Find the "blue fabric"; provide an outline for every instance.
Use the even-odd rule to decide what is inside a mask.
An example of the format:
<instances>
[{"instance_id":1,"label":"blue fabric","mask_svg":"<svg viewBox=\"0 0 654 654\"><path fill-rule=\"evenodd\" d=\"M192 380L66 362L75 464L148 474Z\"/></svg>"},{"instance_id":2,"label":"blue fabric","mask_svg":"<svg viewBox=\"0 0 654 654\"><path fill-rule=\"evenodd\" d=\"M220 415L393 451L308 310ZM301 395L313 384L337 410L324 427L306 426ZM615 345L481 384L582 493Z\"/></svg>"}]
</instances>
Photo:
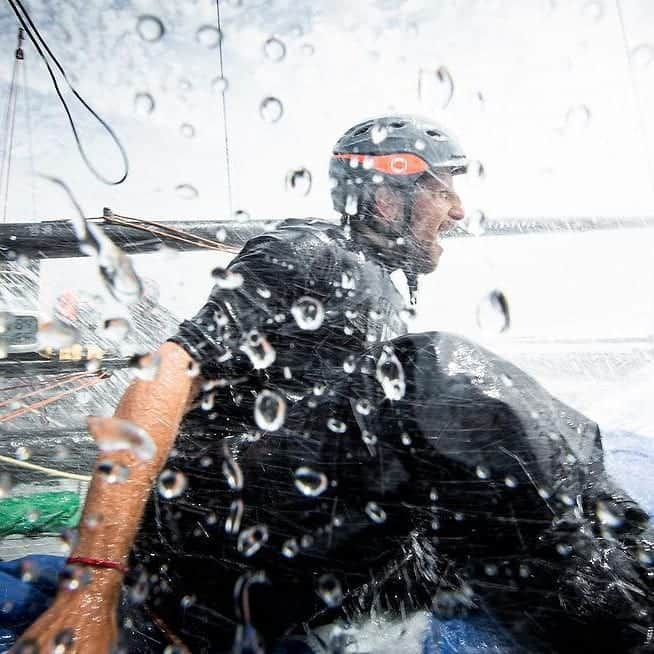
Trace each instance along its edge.
<instances>
[{"instance_id":1,"label":"blue fabric","mask_svg":"<svg viewBox=\"0 0 654 654\"><path fill-rule=\"evenodd\" d=\"M6 652L13 645L17 636L47 608L56 593L59 573L65 564L65 558L46 555L35 555L12 561L0 562L0 652Z\"/></svg>"},{"instance_id":2,"label":"blue fabric","mask_svg":"<svg viewBox=\"0 0 654 654\"><path fill-rule=\"evenodd\" d=\"M46 609L56 592L58 575L65 563L64 557L34 555L13 561L0 562L0 653L7 652L14 643L18 635ZM615 432L604 435L605 465L610 474L654 519L654 438L625 432ZM503 654L517 654L522 651L512 640L508 633L488 616L477 615L463 619L439 620L434 616L423 643L423 654L455 654L479 652ZM290 654L288 647L275 652Z\"/></svg>"}]
</instances>

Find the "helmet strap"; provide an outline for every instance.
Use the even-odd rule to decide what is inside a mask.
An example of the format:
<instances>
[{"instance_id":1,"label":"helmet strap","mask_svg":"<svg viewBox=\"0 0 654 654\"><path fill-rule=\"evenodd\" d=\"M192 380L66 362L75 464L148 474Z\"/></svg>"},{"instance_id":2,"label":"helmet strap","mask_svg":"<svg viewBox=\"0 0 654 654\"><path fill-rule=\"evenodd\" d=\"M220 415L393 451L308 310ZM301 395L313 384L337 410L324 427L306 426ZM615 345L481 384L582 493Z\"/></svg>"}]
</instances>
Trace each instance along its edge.
<instances>
[{"instance_id":1,"label":"helmet strap","mask_svg":"<svg viewBox=\"0 0 654 654\"><path fill-rule=\"evenodd\" d=\"M418 278L418 274L416 270L415 262L413 259L405 260L402 269L406 277L409 293L410 303L412 306L417 304ZM402 236L405 241L409 238L413 205L414 188L410 190L406 189L405 194L406 200L404 204L403 217Z\"/></svg>"}]
</instances>

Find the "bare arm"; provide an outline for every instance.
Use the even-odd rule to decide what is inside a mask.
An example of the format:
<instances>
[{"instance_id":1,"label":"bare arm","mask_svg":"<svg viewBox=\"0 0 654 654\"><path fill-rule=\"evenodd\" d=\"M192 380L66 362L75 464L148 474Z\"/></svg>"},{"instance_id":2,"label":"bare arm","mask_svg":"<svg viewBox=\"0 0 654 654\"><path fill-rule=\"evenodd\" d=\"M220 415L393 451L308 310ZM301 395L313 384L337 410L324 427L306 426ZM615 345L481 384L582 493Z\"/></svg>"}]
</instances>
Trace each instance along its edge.
<instances>
[{"instance_id":1,"label":"bare arm","mask_svg":"<svg viewBox=\"0 0 654 654\"><path fill-rule=\"evenodd\" d=\"M158 376L152 381L135 380L127 389L116 410L115 417L131 421L148 432L156 446L156 453L150 461L141 461L128 451L102 452L98 458L128 467L128 479L121 483L109 484L95 472L91 483L79 529L79 541L71 555L113 561L125 565L143 514L150 490L175 440L180 423L200 381L187 374L191 358L181 347L173 343L165 343L159 350L161 361ZM50 651L55 637L64 629L74 629L75 652L105 652L116 635L115 612L122 583L122 574L117 570L92 568L92 581L85 587L76 591L61 590L52 607L31 626L21 639L36 639L43 651Z\"/></svg>"}]
</instances>

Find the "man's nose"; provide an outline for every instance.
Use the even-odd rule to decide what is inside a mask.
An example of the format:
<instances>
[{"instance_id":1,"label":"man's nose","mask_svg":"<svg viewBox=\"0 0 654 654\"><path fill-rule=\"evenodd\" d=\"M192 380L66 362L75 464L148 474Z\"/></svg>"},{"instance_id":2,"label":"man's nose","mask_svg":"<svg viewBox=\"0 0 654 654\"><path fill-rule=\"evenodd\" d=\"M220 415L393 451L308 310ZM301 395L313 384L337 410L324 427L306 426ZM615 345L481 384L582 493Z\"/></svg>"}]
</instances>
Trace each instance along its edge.
<instances>
[{"instance_id":1,"label":"man's nose","mask_svg":"<svg viewBox=\"0 0 654 654\"><path fill-rule=\"evenodd\" d=\"M449 209L448 214L448 218L455 220L462 220L465 216L464 211L461 205L455 205Z\"/></svg>"}]
</instances>

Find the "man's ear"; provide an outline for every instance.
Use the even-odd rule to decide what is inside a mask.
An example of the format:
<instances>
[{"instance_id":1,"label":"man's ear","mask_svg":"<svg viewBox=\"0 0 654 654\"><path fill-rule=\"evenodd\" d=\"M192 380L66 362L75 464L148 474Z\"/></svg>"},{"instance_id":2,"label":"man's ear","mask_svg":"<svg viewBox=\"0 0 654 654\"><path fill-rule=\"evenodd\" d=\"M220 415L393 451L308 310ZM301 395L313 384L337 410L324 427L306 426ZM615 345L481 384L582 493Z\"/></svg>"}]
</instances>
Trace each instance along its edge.
<instances>
[{"instance_id":1,"label":"man's ear","mask_svg":"<svg viewBox=\"0 0 654 654\"><path fill-rule=\"evenodd\" d=\"M390 224L401 218L403 203L402 195L397 191L385 185L380 185L375 192L375 200L378 217L386 224Z\"/></svg>"}]
</instances>

